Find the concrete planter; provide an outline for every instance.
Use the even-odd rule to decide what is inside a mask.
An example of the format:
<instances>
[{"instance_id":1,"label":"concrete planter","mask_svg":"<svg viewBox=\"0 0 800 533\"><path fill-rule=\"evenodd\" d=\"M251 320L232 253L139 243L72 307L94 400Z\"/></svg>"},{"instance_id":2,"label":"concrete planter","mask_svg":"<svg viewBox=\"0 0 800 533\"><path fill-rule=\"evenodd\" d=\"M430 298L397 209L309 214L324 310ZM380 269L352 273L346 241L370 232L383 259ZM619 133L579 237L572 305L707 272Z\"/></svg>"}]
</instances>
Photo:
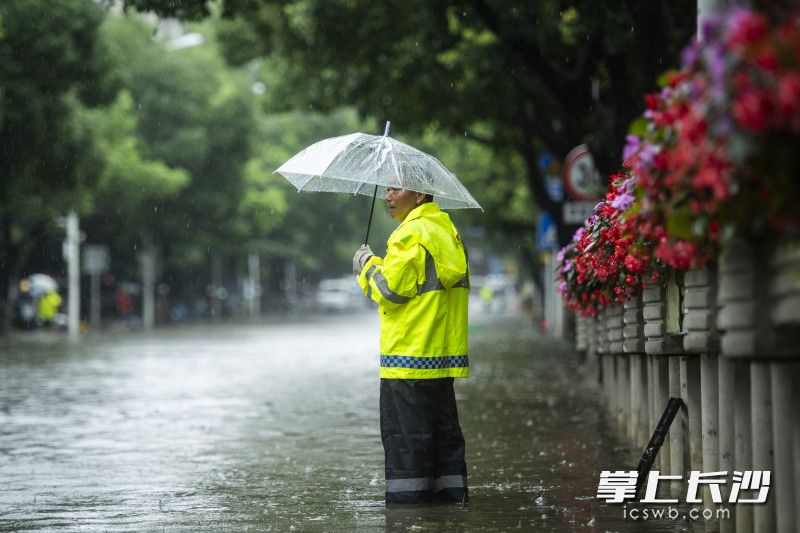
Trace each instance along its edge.
<instances>
[{"instance_id":1,"label":"concrete planter","mask_svg":"<svg viewBox=\"0 0 800 533\"><path fill-rule=\"evenodd\" d=\"M626 430L630 438L639 445L645 446L649 439L649 418L648 397L647 360L644 350L644 327L643 308L641 296L624 302L623 324L623 349L628 359L629 369L630 397L630 414L626 426Z\"/></svg>"},{"instance_id":2,"label":"concrete planter","mask_svg":"<svg viewBox=\"0 0 800 533\"><path fill-rule=\"evenodd\" d=\"M775 357L800 358L800 299L800 239L784 242L774 247L770 257L769 310L770 326L766 340L767 348Z\"/></svg>"},{"instance_id":3,"label":"concrete planter","mask_svg":"<svg viewBox=\"0 0 800 533\"><path fill-rule=\"evenodd\" d=\"M645 345L645 350L647 354L657 355L662 354L677 354L683 352L682 336L680 330L680 315L681 285L676 281L672 281L666 287L654 286L646 288L642 293Z\"/></svg>"},{"instance_id":4,"label":"concrete planter","mask_svg":"<svg viewBox=\"0 0 800 533\"><path fill-rule=\"evenodd\" d=\"M685 273L683 282L684 288L684 295L682 303L683 346L684 350L689 353L717 353L719 349L719 336L716 325L717 307L717 298L716 267L689 270Z\"/></svg>"},{"instance_id":5,"label":"concrete planter","mask_svg":"<svg viewBox=\"0 0 800 533\"><path fill-rule=\"evenodd\" d=\"M610 353L610 342L607 333L607 309L602 309L595 321L595 333L597 344L597 350L598 354L603 355Z\"/></svg>"},{"instance_id":6,"label":"concrete planter","mask_svg":"<svg viewBox=\"0 0 800 533\"><path fill-rule=\"evenodd\" d=\"M593 320L590 318L578 316L575 323L576 327L576 349L581 352L586 352L590 349L592 330L594 329Z\"/></svg>"},{"instance_id":7,"label":"concrete planter","mask_svg":"<svg viewBox=\"0 0 800 533\"><path fill-rule=\"evenodd\" d=\"M717 325L721 332L721 352L728 360L738 362L734 372L736 385L734 432L734 466L775 472L774 495L766 504L745 512L737 508L736 521L756 530L792 531L796 524L795 508L797 504L795 496L800 485L800 471L797 467L800 450L800 418L797 411L800 357L800 240L788 240L772 245L735 239L725 247L719 261L719 283L717 300L720 306Z\"/></svg>"},{"instance_id":8,"label":"concrete planter","mask_svg":"<svg viewBox=\"0 0 800 533\"><path fill-rule=\"evenodd\" d=\"M760 337L763 345L763 335L759 336L759 330L763 332L767 330L766 316L758 311L766 306L766 291L756 292L756 286L758 258L757 252L751 244L741 239L734 239L725 247L720 256L718 266L718 281L717 300L719 311L716 325L721 332L720 345L722 355L729 357L743 357L750 358L757 357L760 352L757 345ZM762 271L761 277L767 276L767 272Z\"/></svg>"},{"instance_id":9,"label":"concrete planter","mask_svg":"<svg viewBox=\"0 0 800 533\"><path fill-rule=\"evenodd\" d=\"M645 350L645 345L643 307L641 296L624 302L623 307L624 311L623 316L623 352L633 354L642 354Z\"/></svg>"},{"instance_id":10,"label":"concrete planter","mask_svg":"<svg viewBox=\"0 0 800 533\"><path fill-rule=\"evenodd\" d=\"M608 340L608 347L609 353L615 354L619 354L623 353L623 337L624 323L623 318L624 310L622 304L611 304L605 310L605 321L606 333Z\"/></svg>"}]
</instances>

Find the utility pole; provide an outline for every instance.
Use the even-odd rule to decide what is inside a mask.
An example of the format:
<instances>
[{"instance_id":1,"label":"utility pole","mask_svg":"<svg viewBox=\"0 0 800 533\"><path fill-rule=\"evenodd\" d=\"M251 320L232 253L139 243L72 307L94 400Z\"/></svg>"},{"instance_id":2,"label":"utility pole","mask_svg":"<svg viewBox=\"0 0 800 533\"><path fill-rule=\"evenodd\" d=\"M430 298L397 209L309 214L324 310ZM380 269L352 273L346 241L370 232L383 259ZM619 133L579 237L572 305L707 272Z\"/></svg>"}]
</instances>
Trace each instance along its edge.
<instances>
[{"instance_id":1,"label":"utility pole","mask_svg":"<svg viewBox=\"0 0 800 533\"><path fill-rule=\"evenodd\" d=\"M157 268L156 259L156 249L152 246L146 246L143 251L139 254L139 260L141 269L142 289L142 323L143 327L146 331L153 330L155 323L155 294L156 272Z\"/></svg>"},{"instance_id":2,"label":"utility pole","mask_svg":"<svg viewBox=\"0 0 800 533\"><path fill-rule=\"evenodd\" d=\"M258 319L261 315L261 296L262 290L260 280L260 255L256 252L251 252L248 257L248 281L246 295L249 314L252 319Z\"/></svg>"},{"instance_id":3,"label":"utility pole","mask_svg":"<svg viewBox=\"0 0 800 533\"><path fill-rule=\"evenodd\" d=\"M68 318L67 322L69 338L76 341L79 337L80 331L80 244L79 218L75 211L71 210L65 218L63 222L66 228L66 238L63 244L63 256L67 263L68 277Z\"/></svg>"}]
</instances>

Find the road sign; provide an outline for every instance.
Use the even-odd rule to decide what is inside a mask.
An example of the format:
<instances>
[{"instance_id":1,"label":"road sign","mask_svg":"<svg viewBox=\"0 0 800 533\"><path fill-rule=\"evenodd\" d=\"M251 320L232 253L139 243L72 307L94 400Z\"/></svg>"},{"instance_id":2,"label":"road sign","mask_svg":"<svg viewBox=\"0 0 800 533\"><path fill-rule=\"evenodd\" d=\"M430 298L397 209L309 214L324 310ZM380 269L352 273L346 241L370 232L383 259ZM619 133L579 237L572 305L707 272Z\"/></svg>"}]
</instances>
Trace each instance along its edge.
<instances>
[{"instance_id":1,"label":"road sign","mask_svg":"<svg viewBox=\"0 0 800 533\"><path fill-rule=\"evenodd\" d=\"M564 178L566 191L573 200L582 201L589 201L599 199L603 192L600 175L596 168L593 158L587 146L582 144L570 151L566 158L564 169Z\"/></svg>"},{"instance_id":2,"label":"road sign","mask_svg":"<svg viewBox=\"0 0 800 533\"><path fill-rule=\"evenodd\" d=\"M596 202L564 202L562 205L562 213L564 224L581 224L587 218L593 214Z\"/></svg>"},{"instance_id":3,"label":"road sign","mask_svg":"<svg viewBox=\"0 0 800 533\"><path fill-rule=\"evenodd\" d=\"M558 240L555 222L553 216L548 212L544 212L538 216L536 228L536 237L537 249L542 250L552 250L558 247Z\"/></svg>"},{"instance_id":4,"label":"road sign","mask_svg":"<svg viewBox=\"0 0 800 533\"><path fill-rule=\"evenodd\" d=\"M85 274L93 275L97 275L102 273L108 269L109 261L109 250L106 245L88 244L83 246L81 263Z\"/></svg>"},{"instance_id":5,"label":"road sign","mask_svg":"<svg viewBox=\"0 0 800 533\"><path fill-rule=\"evenodd\" d=\"M550 175L545 176L545 188L550 199L554 202L562 202L564 199L564 186L562 177L558 174Z\"/></svg>"},{"instance_id":6,"label":"road sign","mask_svg":"<svg viewBox=\"0 0 800 533\"><path fill-rule=\"evenodd\" d=\"M537 159L537 163L542 176L546 192L551 201L556 202L562 202L564 199L564 185L561 173L561 162L548 152L542 152Z\"/></svg>"}]
</instances>

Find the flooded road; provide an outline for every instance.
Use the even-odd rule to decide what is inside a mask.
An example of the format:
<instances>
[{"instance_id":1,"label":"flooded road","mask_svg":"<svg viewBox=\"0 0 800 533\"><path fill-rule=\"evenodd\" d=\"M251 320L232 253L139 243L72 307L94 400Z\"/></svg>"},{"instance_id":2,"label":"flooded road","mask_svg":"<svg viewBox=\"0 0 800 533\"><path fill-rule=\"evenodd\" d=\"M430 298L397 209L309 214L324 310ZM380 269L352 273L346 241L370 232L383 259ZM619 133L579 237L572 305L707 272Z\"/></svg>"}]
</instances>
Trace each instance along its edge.
<instances>
[{"instance_id":1,"label":"flooded road","mask_svg":"<svg viewBox=\"0 0 800 533\"><path fill-rule=\"evenodd\" d=\"M635 469L636 451L615 435L602 413L596 390L582 383L576 360L562 346L537 335L525 321L478 319L470 327L472 378L456 381L460 415L466 440L471 502L468 506L390 507L383 504L383 457L378 425L377 316L369 312L359 315L305 318L252 326L197 326L159 331L154 334L97 335L72 346L56 334L0 343L0 530L123 531L492 531L516 529L540 531L597 530L680 530L676 522L633 522L623 519L621 506L609 506L595 498L600 470Z\"/></svg>"}]
</instances>

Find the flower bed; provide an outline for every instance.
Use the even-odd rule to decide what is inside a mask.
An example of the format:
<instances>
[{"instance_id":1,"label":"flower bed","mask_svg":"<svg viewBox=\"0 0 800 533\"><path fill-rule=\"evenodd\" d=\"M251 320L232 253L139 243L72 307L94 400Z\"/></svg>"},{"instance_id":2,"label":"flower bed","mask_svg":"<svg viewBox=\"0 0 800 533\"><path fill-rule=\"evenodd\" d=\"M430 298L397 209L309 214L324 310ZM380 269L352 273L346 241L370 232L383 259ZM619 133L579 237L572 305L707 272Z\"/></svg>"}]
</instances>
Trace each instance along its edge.
<instances>
[{"instance_id":1,"label":"flower bed","mask_svg":"<svg viewBox=\"0 0 800 533\"><path fill-rule=\"evenodd\" d=\"M800 149L800 15L772 24L762 15L743 8L734 8L723 17L708 19L703 26L704 41L691 44L684 52L682 70L665 74L661 92L647 95L645 115L634 123L625 148L623 170L612 178L606 197L559 255L558 288L569 307L589 317L610 303L623 301L639 293L648 283L659 282L667 269L685 270L702 266L718 254L720 244L734 234L760 237L798 230L798 214L791 204L800 198Z\"/></svg>"}]
</instances>

